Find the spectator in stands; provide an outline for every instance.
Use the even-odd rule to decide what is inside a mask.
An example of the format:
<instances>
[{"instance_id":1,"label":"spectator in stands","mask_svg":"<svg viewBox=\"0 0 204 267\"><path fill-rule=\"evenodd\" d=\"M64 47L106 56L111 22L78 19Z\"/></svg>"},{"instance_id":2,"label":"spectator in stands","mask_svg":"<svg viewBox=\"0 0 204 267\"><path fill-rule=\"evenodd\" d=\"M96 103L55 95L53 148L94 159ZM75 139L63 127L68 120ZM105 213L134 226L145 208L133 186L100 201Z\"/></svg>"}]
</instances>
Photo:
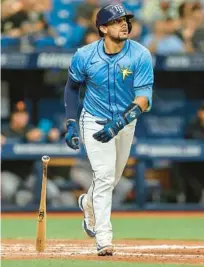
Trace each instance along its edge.
<instances>
[{"instance_id":1,"label":"spectator in stands","mask_svg":"<svg viewBox=\"0 0 204 267\"><path fill-rule=\"evenodd\" d=\"M91 27L92 27L92 23L90 18L94 15L93 14L95 11L99 6L99 0L85 0L78 6L76 14L76 20L77 24L78 24L86 28Z\"/></svg>"},{"instance_id":2,"label":"spectator in stands","mask_svg":"<svg viewBox=\"0 0 204 267\"><path fill-rule=\"evenodd\" d=\"M143 41L143 45L147 47L150 51L153 54L164 55L185 53L186 51L185 45L183 41L177 36L173 33L175 33L175 21L171 19L168 19L164 21L158 21L155 23L153 33L148 34L144 39Z\"/></svg>"},{"instance_id":3,"label":"spectator in stands","mask_svg":"<svg viewBox=\"0 0 204 267\"><path fill-rule=\"evenodd\" d=\"M51 8L51 1L49 0L3 0L1 4L2 10L1 15L1 19L4 19L16 13L20 10L21 10L23 5L27 5L34 4L35 6L35 10L39 11L40 12L48 10Z\"/></svg>"},{"instance_id":4,"label":"spectator in stands","mask_svg":"<svg viewBox=\"0 0 204 267\"><path fill-rule=\"evenodd\" d=\"M59 142L60 138L60 133L58 129L56 128L51 128L49 132L48 131L47 140L49 143L54 143Z\"/></svg>"},{"instance_id":5,"label":"spectator in stands","mask_svg":"<svg viewBox=\"0 0 204 267\"><path fill-rule=\"evenodd\" d=\"M204 11L201 5L199 4L194 4L191 11L192 20L194 20L196 24L197 27L203 26L204 27L203 25L204 21Z\"/></svg>"},{"instance_id":6,"label":"spectator in stands","mask_svg":"<svg viewBox=\"0 0 204 267\"><path fill-rule=\"evenodd\" d=\"M12 14L16 13L16 9L17 10L19 9L19 5L21 5L21 3L17 1L11 0L3 0L5 1L1 1L1 20L3 20L8 17Z\"/></svg>"},{"instance_id":7,"label":"spectator in stands","mask_svg":"<svg viewBox=\"0 0 204 267\"><path fill-rule=\"evenodd\" d=\"M176 34L184 44L187 52L194 52L193 44L192 42L192 38L194 34L196 27L196 23L192 16L192 13L193 3L188 3L184 2L179 6L178 10L179 18L178 28L175 32Z\"/></svg>"},{"instance_id":8,"label":"spectator in stands","mask_svg":"<svg viewBox=\"0 0 204 267\"><path fill-rule=\"evenodd\" d=\"M173 19L177 18L178 14L178 7L181 2L183 2L183 0L145 0L143 6L141 13L141 17L144 22L149 25L154 25L155 22L159 20L165 20L170 18Z\"/></svg>"},{"instance_id":9,"label":"spectator in stands","mask_svg":"<svg viewBox=\"0 0 204 267\"><path fill-rule=\"evenodd\" d=\"M27 22L26 20L23 26L24 34L30 34L40 36L54 36L56 35L54 31L48 24L45 19L42 11L40 8L39 3L38 1L30 0L22 0L23 2L23 9L27 16Z\"/></svg>"},{"instance_id":10,"label":"spectator in stands","mask_svg":"<svg viewBox=\"0 0 204 267\"><path fill-rule=\"evenodd\" d=\"M173 181L173 185L177 185L177 190L179 193L183 193L185 197L185 201L188 203L194 203L192 202L198 203L202 200L203 201L202 197L204 186L204 166L203 162L198 162L192 161L194 162L186 162L176 163L174 166ZM202 102L197 112L196 118L191 122L189 124L186 129L184 138L190 140L204 141L204 102Z\"/></svg>"},{"instance_id":11,"label":"spectator in stands","mask_svg":"<svg viewBox=\"0 0 204 267\"><path fill-rule=\"evenodd\" d=\"M4 35L12 37L19 37L23 35L23 25L26 20L27 22L27 15L25 11L23 9L23 4L21 1L7 0L6 2L5 0L2 6L2 12L1 27L1 31Z\"/></svg>"},{"instance_id":12,"label":"spectator in stands","mask_svg":"<svg viewBox=\"0 0 204 267\"><path fill-rule=\"evenodd\" d=\"M1 186L2 190L2 200L6 203L15 203L18 205L25 206L33 200L36 177L33 173L33 160L2 160ZM24 143L32 143L41 142L45 139L44 134L40 129L35 127L29 123L29 114L24 103L20 101L17 103L15 108L11 115L10 124L2 126L1 135L1 140L2 144L6 144L11 143L15 144ZM56 185L52 181L48 180L48 199L52 201L58 202L60 197L60 193ZM49 129L48 135L50 140L56 140L57 136L55 129Z\"/></svg>"},{"instance_id":13,"label":"spectator in stands","mask_svg":"<svg viewBox=\"0 0 204 267\"><path fill-rule=\"evenodd\" d=\"M10 0L6 0L3 10L3 15L1 31L3 35L10 37L21 37L23 48L24 50L28 49L32 49L33 38L38 38L44 36L56 36L56 34L52 28L48 25L43 15L41 6L38 1L28 0L19 0L18 2ZM32 36L32 40L28 38Z\"/></svg>"},{"instance_id":14,"label":"spectator in stands","mask_svg":"<svg viewBox=\"0 0 204 267\"><path fill-rule=\"evenodd\" d=\"M189 20L191 17L192 13L192 9L195 4L196 4L195 1L182 1L180 5L178 7L178 18L182 20L182 24L186 24L184 23Z\"/></svg>"},{"instance_id":15,"label":"spectator in stands","mask_svg":"<svg viewBox=\"0 0 204 267\"><path fill-rule=\"evenodd\" d=\"M91 17L89 19L89 24L86 29L82 43L82 45L86 45L98 40L99 38L98 30L97 29L95 23L96 19L96 15L99 9L100 8L97 8L93 9Z\"/></svg>"},{"instance_id":16,"label":"spectator in stands","mask_svg":"<svg viewBox=\"0 0 204 267\"><path fill-rule=\"evenodd\" d=\"M40 129L43 134L41 140L42 142L49 143L54 143L59 142L60 138L60 131L54 126L52 121L48 119L42 118L41 118L38 123L37 128Z\"/></svg>"},{"instance_id":17,"label":"spectator in stands","mask_svg":"<svg viewBox=\"0 0 204 267\"><path fill-rule=\"evenodd\" d=\"M92 28L91 28L87 29L87 30L84 37L83 44L83 45L87 45L93 42L98 40L99 38L98 32L94 29Z\"/></svg>"},{"instance_id":18,"label":"spectator in stands","mask_svg":"<svg viewBox=\"0 0 204 267\"><path fill-rule=\"evenodd\" d=\"M132 29L129 35L130 39L140 42L144 39L144 38L149 32L148 28L139 20L137 19L133 19L131 20L132 24Z\"/></svg>"},{"instance_id":19,"label":"spectator in stands","mask_svg":"<svg viewBox=\"0 0 204 267\"><path fill-rule=\"evenodd\" d=\"M42 135L41 131L29 124L29 115L27 111L23 102L18 102L14 110L11 115L10 124L2 126L1 135L4 141L4 144L9 143L23 143L33 141L39 141ZM10 202L15 201L14 198L16 196L17 190L23 181L31 179L31 175L33 166L33 161L29 160L13 161L2 160L2 165L1 183L2 189L2 199L7 202L12 203ZM32 195L31 191L27 191L24 195L25 200L26 204L32 200Z\"/></svg>"},{"instance_id":20,"label":"spectator in stands","mask_svg":"<svg viewBox=\"0 0 204 267\"><path fill-rule=\"evenodd\" d=\"M196 24L196 28L193 35L192 40L193 45L195 52L204 52L204 11L202 8L202 6L197 4L198 5L194 5L192 9L192 19Z\"/></svg>"},{"instance_id":21,"label":"spectator in stands","mask_svg":"<svg viewBox=\"0 0 204 267\"><path fill-rule=\"evenodd\" d=\"M169 28L169 24L164 21L172 21L172 25L176 35L182 42L182 43L174 36L169 36L163 40L157 40L161 38L159 38L158 33L152 44L154 46L149 46L154 49L157 43L158 47L162 45L164 49L168 40L170 41L168 45L169 49L166 54L173 53L177 53L177 49L179 54L182 50L186 53L191 53L196 50L198 51L202 50L203 45L202 38L203 37L202 30L198 30L195 38L193 37L196 29L196 21L200 21L202 10L199 1L193 0L195 1L171 0L151 0L145 2L142 12L142 17L147 24L149 24L150 28L157 23L161 23L164 32L168 32ZM184 48L185 49L181 48L183 42ZM195 39L195 42L192 40ZM197 49L194 48L197 47Z\"/></svg>"},{"instance_id":22,"label":"spectator in stands","mask_svg":"<svg viewBox=\"0 0 204 267\"><path fill-rule=\"evenodd\" d=\"M183 2L179 7L178 9L179 17L179 26L177 30L176 31L177 36L184 42L186 52L200 52L204 51L204 41L203 43L204 37L204 13L200 4L198 3L187 2Z\"/></svg>"},{"instance_id":23,"label":"spectator in stands","mask_svg":"<svg viewBox=\"0 0 204 267\"><path fill-rule=\"evenodd\" d=\"M196 118L191 122L187 128L185 135L185 138L189 139L193 139L200 140L200 141L204 140L204 102L202 102L197 112ZM203 173L204 175L204 172Z\"/></svg>"},{"instance_id":24,"label":"spectator in stands","mask_svg":"<svg viewBox=\"0 0 204 267\"><path fill-rule=\"evenodd\" d=\"M1 135L3 136L4 142L8 143L10 142L14 143L15 142L38 142L41 140L42 136L42 132L29 123L29 115L28 111L27 111L24 103L20 101L20 102L17 103L16 107L12 113L11 116L10 123L2 126Z\"/></svg>"}]
</instances>

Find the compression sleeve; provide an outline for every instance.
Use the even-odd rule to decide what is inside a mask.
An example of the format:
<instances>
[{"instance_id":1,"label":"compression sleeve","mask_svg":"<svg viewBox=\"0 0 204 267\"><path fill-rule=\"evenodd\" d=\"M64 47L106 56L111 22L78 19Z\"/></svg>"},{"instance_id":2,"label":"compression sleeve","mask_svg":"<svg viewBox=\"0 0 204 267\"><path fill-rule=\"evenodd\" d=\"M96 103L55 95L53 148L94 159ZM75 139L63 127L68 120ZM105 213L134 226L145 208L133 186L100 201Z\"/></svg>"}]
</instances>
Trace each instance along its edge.
<instances>
[{"instance_id":1,"label":"compression sleeve","mask_svg":"<svg viewBox=\"0 0 204 267\"><path fill-rule=\"evenodd\" d=\"M79 94L81 83L74 81L69 75L68 78L65 88L64 93L64 102L66 117L68 119L72 119L76 120L77 118L77 112L79 100Z\"/></svg>"},{"instance_id":2,"label":"compression sleeve","mask_svg":"<svg viewBox=\"0 0 204 267\"><path fill-rule=\"evenodd\" d=\"M152 89L154 80L153 67L152 62L152 58L150 52L147 50L145 50L142 54L140 58L138 66L137 65L136 71L134 77L134 83L135 97L143 96L147 97L149 104L148 109L145 111L149 111L151 109L152 103Z\"/></svg>"}]
</instances>

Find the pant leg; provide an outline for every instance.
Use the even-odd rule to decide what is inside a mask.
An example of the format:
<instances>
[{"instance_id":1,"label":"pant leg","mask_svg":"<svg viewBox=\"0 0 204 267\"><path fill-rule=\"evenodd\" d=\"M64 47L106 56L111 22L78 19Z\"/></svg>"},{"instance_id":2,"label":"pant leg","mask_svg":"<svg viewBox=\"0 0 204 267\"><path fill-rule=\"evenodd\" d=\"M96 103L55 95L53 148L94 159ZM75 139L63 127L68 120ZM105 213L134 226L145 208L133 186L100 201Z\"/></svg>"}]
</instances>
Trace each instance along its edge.
<instances>
[{"instance_id":1,"label":"pant leg","mask_svg":"<svg viewBox=\"0 0 204 267\"><path fill-rule=\"evenodd\" d=\"M95 122L98 118L94 117L83 110L80 119L80 130L82 139L85 145L86 150L93 172L93 181L91 186L88 192L88 200L92 200L92 202L95 218L95 226L96 238L104 235L105 234L112 238L112 228L110 220L111 213L112 199L112 192L114 187L115 175L116 153L115 137L109 143L103 143L99 142L93 138L93 134L98 131L104 127Z\"/></svg>"},{"instance_id":2,"label":"pant leg","mask_svg":"<svg viewBox=\"0 0 204 267\"><path fill-rule=\"evenodd\" d=\"M124 129L119 132L118 136L116 136L116 151L117 155L116 160L116 172L114 184L114 188L117 185L121 177L125 167L130 154L131 147L133 140L135 130L136 122L137 121L134 121L128 125L124 127Z\"/></svg>"}]
</instances>

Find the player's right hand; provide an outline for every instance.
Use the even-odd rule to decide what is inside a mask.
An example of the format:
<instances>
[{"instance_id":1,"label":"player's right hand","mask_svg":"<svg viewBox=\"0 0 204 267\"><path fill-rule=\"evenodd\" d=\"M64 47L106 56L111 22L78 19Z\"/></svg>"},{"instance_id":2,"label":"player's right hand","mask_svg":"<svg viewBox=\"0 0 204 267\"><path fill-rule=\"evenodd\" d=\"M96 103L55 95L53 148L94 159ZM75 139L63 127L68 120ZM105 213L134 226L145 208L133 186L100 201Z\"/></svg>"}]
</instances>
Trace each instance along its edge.
<instances>
[{"instance_id":1,"label":"player's right hand","mask_svg":"<svg viewBox=\"0 0 204 267\"><path fill-rule=\"evenodd\" d=\"M113 137L117 135L120 130L124 128L125 124L124 118L120 117L116 120L108 121L97 121L95 122L101 125L104 125L104 127L103 129L99 131L94 134L93 133L93 138L100 142L105 143L109 142Z\"/></svg>"},{"instance_id":2,"label":"player's right hand","mask_svg":"<svg viewBox=\"0 0 204 267\"><path fill-rule=\"evenodd\" d=\"M74 120L68 120L67 123L67 132L65 136L65 139L67 146L75 150L79 149L79 137L77 129L76 121Z\"/></svg>"}]
</instances>

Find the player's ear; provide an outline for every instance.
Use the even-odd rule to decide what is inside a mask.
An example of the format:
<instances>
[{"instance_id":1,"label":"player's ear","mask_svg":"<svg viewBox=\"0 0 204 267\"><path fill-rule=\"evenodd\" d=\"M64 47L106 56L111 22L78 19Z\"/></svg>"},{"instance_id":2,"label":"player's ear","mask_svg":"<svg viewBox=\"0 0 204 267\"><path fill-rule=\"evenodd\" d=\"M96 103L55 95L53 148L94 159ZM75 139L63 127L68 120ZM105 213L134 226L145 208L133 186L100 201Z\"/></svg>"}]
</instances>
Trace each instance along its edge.
<instances>
[{"instance_id":1,"label":"player's ear","mask_svg":"<svg viewBox=\"0 0 204 267\"><path fill-rule=\"evenodd\" d=\"M99 28L102 33L105 34L107 33L107 27L105 25L101 25Z\"/></svg>"}]
</instances>

